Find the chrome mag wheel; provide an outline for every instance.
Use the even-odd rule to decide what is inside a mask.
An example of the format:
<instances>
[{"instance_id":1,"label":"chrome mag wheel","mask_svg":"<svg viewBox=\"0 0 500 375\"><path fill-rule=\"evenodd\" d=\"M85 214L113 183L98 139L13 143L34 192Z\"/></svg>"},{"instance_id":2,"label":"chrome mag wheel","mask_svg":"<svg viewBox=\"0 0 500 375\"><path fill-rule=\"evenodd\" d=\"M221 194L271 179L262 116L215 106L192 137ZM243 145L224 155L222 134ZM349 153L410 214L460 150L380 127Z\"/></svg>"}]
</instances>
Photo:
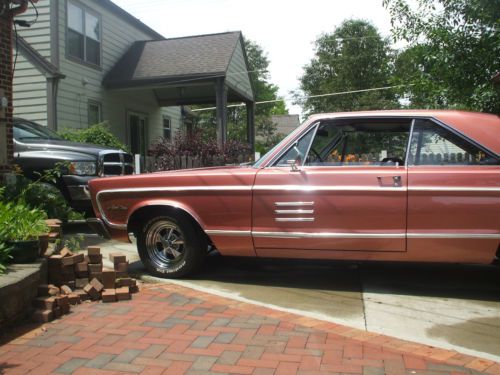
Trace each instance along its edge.
<instances>
[{"instance_id":1,"label":"chrome mag wheel","mask_svg":"<svg viewBox=\"0 0 500 375\"><path fill-rule=\"evenodd\" d=\"M185 240L184 235L180 228L175 223L165 220L161 220L152 224L147 232L145 240L146 250L151 262L158 267L173 267L181 262L185 257Z\"/></svg>"}]
</instances>

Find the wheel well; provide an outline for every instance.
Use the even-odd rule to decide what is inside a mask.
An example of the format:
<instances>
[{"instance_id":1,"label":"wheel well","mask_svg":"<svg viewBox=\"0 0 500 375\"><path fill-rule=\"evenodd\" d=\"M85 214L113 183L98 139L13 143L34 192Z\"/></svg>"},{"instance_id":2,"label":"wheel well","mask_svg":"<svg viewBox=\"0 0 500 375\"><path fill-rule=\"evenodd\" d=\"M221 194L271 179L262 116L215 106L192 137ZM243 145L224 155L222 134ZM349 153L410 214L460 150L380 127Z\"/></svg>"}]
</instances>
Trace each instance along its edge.
<instances>
[{"instance_id":1,"label":"wheel well","mask_svg":"<svg viewBox=\"0 0 500 375\"><path fill-rule=\"evenodd\" d=\"M133 233L137 237L138 232L141 230L141 226L150 218L160 215L169 215L175 217L182 217L187 219L191 221L196 228L202 233L208 244L212 244L209 238L201 227L199 223L187 212L179 208L170 206L156 205L149 206L143 207L135 211L129 218L127 228L129 233Z\"/></svg>"}]
</instances>

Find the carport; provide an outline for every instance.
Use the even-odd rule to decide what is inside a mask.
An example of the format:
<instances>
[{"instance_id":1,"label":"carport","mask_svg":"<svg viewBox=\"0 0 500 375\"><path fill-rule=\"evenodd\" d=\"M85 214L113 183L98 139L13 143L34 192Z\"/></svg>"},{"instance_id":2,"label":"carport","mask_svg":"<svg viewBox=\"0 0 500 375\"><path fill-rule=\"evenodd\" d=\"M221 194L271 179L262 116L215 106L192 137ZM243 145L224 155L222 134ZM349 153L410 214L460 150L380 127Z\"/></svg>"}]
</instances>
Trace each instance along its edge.
<instances>
[{"instance_id":1,"label":"carport","mask_svg":"<svg viewBox=\"0 0 500 375\"><path fill-rule=\"evenodd\" d=\"M224 33L151 41L143 41L135 42L103 79L103 84L107 89L116 90L152 90L159 107L208 104L216 106L217 128L217 138L219 145L224 145L227 138L227 102L245 103L247 111L247 139L253 150L255 136L254 125L255 101L248 70L248 64L241 32Z\"/></svg>"}]
</instances>

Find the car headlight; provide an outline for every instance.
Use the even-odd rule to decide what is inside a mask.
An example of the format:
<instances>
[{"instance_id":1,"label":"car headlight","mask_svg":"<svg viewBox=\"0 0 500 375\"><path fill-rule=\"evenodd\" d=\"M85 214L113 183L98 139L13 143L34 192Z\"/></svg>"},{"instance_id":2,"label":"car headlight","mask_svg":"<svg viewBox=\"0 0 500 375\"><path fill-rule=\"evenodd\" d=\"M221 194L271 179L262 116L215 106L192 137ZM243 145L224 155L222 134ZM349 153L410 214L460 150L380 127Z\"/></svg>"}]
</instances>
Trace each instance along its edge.
<instances>
[{"instance_id":1,"label":"car headlight","mask_svg":"<svg viewBox=\"0 0 500 375\"><path fill-rule=\"evenodd\" d=\"M75 175L96 175L97 170L95 162L81 161L77 161L75 162L70 162L69 165L69 173Z\"/></svg>"}]
</instances>

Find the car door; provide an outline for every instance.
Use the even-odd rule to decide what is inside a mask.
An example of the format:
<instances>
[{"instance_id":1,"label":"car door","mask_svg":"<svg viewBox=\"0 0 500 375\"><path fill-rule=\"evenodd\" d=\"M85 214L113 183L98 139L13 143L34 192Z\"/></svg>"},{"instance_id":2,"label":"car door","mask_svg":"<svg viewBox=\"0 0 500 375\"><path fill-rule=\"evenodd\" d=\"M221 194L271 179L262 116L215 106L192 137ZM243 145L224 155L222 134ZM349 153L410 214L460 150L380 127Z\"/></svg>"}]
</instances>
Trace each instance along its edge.
<instances>
[{"instance_id":1,"label":"car door","mask_svg":"<svg viewBox=\"0 0 500 375\"><path fill-rule=\"evenodd\" d=\"M500 244L500 168L497 158L486 150L441 123L428 119L416 119L413 132L408 172L408 251L413 259L466 262L491 262Z\"/></svg>"},{"instance_id":2,"label":"car door","mask_svg":"<svg viewBox=\"0 0 500 375\"><path fill-rule=\"evenodd\" d=\"M289 144L287 148L257 174L253 191L253 220L252 233L256 252L262 256L315 257L328 256L328 251L379 251L402 252L406 251L406 235L407 173L404 164L412 119L349 118L317 122Z\"/></svg>"}]
</instances>

